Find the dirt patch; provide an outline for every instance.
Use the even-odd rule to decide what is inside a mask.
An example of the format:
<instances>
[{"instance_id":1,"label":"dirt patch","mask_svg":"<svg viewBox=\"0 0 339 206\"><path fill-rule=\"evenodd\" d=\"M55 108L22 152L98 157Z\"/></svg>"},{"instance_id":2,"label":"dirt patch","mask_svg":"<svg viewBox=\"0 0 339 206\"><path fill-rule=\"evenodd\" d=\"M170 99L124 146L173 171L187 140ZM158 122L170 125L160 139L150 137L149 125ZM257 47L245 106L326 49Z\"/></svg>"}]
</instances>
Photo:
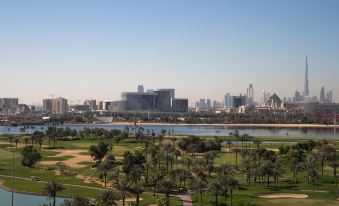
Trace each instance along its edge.
<instances>
[{"instance_id":1,"label":"dirt patch","mask_svg":"<svg viewBox=\"0 0 339 206\"><path fill-rule=\"evenodd\" d=\"M127 198L126 197L125 202L136 202L136 198ZM142 201L143 199L144 198L139 198L139 201ZM121 202L123 202L123 200L118 200Z\"/></svg>"},{"instance_id":2,"label":"dirt patch","mask_svg":"<svg viewBox=\"0 0 339 206\"><path fill-rule=\"evenodd\" d=\"M300 199L304 199L308 197L309 196L305 194L301 194L285 193L278 193L274 194L268 194L258 195L259 198L273 199L284 198L291 198Z\"/></svg>"},{"instance_id":3,"label":"dirt patch","mask_svg":"<svg viewBox=\"0 0 339 206\"><path fill-rule=\"evenodd\" d=\"M47 165L54 165L59 162L61 162L65 164L70 167L75 168L83 168L87 166L85 165L79 164L82 162L91 162L92 160L93 159L89 156L91 155L82 155L79 153L87 152L87 150L65 150L58 149L54 150L49 150L51 151L58 152L58 154L49 157L57 157L68 156L72 156L72 157L66 160L58 161L41 161L40 164Z\"/></svg>"}]
</instances>

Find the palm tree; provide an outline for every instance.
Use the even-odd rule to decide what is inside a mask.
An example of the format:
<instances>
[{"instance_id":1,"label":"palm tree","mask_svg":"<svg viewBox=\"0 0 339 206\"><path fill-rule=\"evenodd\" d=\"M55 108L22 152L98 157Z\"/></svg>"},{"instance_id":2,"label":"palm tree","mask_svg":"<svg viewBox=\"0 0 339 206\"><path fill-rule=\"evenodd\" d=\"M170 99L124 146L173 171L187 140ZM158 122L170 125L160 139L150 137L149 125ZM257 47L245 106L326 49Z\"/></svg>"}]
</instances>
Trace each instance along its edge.
<instances>
[{"instance_id":1,"label":"palm tree","mask_svg":"<svg viewBox=\"0 0 339 206\"><path fill-rule=\"evenodd\" d=\"M47 183L44 189L49 199L53 199L53 204L51 205L55 206L56 204L56 199L57 193L63 191L65 189L63 185L60 183L56 181L51 181Z\"/></svg>"},{"instance_id":2,"label":"palm tree","mask_svg":"<svg viewBox=\"0 0 339 206\"><path fill-rule=\"evenodd\" d=\"M233 145L232 141L227 141L226 145L227 143L228 146L229 151L230 150L232 143Z\"/></svg>"},{"instance_id":3,"label":"palm tree","mask_svg":"<svg viewBox=\"0 0 339 206\"><path fill-rule=\"evenodd\" d=\"M128 198L129 194L128 190L129 188L129 182L124 178L122 179L120 179L117 185L117 189L119 190L119 195L123 202L123 206L125 206L125 200L127 196Z\"/></svg>"},{"instance_id":4,"label":"palm tree","mask_svg":"<svg viewBox=\"0 0 339 206\"><path fill-rule=\"evenodd\" d=\"M95 203L96 206L116 206L117 204L116 202L118 199L115 193L111 190L105 190L96 198Z\"/></svg>"},{"instance_id":5,"label":"palm tree","mask_svg":"<svg viewBox=\"0 0 339 206\"><path fill-rule=\"evenodd\" d=\"M232 177L229 181L229 183L228 188L230 189L231 201L231 206L233 203L233 192L234 190L239 188L240 184L239 181L233 178Z\"/></svg>"},{"instance_id":6,"label":"palm tree","mask_svg":"<svg viewBox=\"0 0 339 206\"><path fill-rule=\"evenodd\" d=\"M107 174L114 166L114 162L109 160L106 160L102 162L97 168L97 170L101 172L103 176L104 180L104 187L106 187L107 181ZM114 155L109 155L112 156Z\"/></svg>"},{"instance_id":7,"label":"palm tree","mask_svg":"<svg viewBox=\"0 0 339 206\"><path fill-rule=\"evenodd\" d=\"M335 151L330 154L332 155L329 155L329 158L330 162L329 166L333 168L333 175L335 186L337 186L337 169L339 166L338 158Z\"/></svg>"},{"instance_id":8,"label":"palm tree","mask_svg":"<svg viewBox=\"0 0 339 206\"><path fill-rule=\"evenodd\" d=\"M129 188L130 192L136 195L136 205L139 205L140 199L139 201L140 197L140 193L141 195L144 191L144 189L141 184L142 183L136 183L132 185Z\"/></svg>"},{"instance_id":9,"label":"palm tree","mask_svg":"<svg viewBox=\"0 0 339 206\"><path fill-rule=\"evenodd\" d=\"M19 142L19 140L20 139L16 138L15 138L14 142L15 140L15 146L17 150L17 146Z\"/></svg>"},{"instance_id":10,"label":"palm tree","mask_svg":"<svg viewBox=\"0 0 339 206\"><path fill-rule=\"evenodd\" d=\"M166 197L166 205L169 206L170 204L169 200L170 201L169 197L170 199L170 194L173 190L175 186L175 185L173 180L169 178L166 178L162 179L162 180L158 182L157 187L158 188L160 192L164 193Z\"/></svg>"},{"instance_id":11,"label":"palm tree","mask_svg":"<svg viewBox=\"0 0 339 206\"><path fill-rule=\"evenodd\" d=\"M218 205L218 199L219 195L222 195L222 191L223 191L222 185L218 182L215 182L211 184L209 188L210 193L215 196L215 205Z\"/></svg>"},{"instance_id":12,"label":"palm tree","mask_svg":"<svg viewBox=\"0 0 339 206\"><path fill-rule=\"evenodd\" d=\"M207 185L208 184L204 181L202 181L198 179L194 179L191 184L190 188L191 190L196 192L200 194L200 201L202 201L203 192Z\"/></svg>"}]
</instances>

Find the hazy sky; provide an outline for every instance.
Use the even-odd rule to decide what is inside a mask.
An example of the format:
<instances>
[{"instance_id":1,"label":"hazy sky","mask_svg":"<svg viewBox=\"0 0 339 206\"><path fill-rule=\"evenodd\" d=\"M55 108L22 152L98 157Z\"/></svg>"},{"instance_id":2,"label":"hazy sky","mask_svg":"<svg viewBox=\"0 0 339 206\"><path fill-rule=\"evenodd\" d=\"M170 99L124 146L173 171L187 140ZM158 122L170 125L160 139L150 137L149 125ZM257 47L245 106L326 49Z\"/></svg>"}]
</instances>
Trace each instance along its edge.
<instances>
[{"instance_id":1,"label":"hazy sky","mask_svg":"<svg viewBox=\"0 0 339 206\"><path fill-rule=\"evenodd\" d=\"M296 89L303 91L306 52L309 58L310 91L312 95L319 95L321 84L325 84L325 89L334 89L334 99L339 101L339 0L286 0L282 1L200 0L112 0L108 1L80 0L42 0L0 1L0 97L19 97L21 101L26 103L39 102L51 94L62 96L74 101L90 98L119 100L121 91L135 91L138 84L142 83L145 88L175 88L177 97L188 97L192 102L202 97L221 100L226 92L236 95L245 92L251 82L254 86L257 99L262 89L276 93L280 96L293 96Z\"/></svg>"}]
</instances>

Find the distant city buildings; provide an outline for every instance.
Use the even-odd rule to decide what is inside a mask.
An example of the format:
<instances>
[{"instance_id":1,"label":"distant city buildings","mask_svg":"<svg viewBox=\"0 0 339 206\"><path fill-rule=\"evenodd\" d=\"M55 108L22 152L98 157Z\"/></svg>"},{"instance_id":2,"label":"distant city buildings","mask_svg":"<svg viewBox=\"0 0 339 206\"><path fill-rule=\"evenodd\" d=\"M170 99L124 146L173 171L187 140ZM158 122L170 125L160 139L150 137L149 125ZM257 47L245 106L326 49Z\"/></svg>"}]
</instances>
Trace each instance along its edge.
<instances>
[{"instance_id":1,"label":"distant city buildings","mask_svg":"<svg viewBox=\"0 0 339 206\"><path fill-rule=\"evenodd\" d=\"M17 98L0 98L0 113L4 115L9 115L16 114L19 106L19 99Z\"/></svg>"},{"instance_id":2,"label":"distant city buildings","mask_svg":"<svg viewBox=\"0 0 339 206\"><path fill-rule=\"evenodd\" d=\"M142 111L163 112L188 112L188 99L179 98L181 99L175 98L175 89L167 89L149 90L146 92L138 85L138 92L121 92L121 100L117 101L112 101L110 108L106 107L105 110L116 111Z\"/></svg>"},{"instance_id":3,"label":"distant city buildings","mask_svg":"<svg viewBox=\"0 0 339 206\"><path fill-rule=\"evenodd\" d=\"M61 97L57 97L59 98L45 99L43 101L43 108L44 112L46 112L54 114L62 114L68 111L68 103L67 99Z\"/></svg>"}]
</instances>

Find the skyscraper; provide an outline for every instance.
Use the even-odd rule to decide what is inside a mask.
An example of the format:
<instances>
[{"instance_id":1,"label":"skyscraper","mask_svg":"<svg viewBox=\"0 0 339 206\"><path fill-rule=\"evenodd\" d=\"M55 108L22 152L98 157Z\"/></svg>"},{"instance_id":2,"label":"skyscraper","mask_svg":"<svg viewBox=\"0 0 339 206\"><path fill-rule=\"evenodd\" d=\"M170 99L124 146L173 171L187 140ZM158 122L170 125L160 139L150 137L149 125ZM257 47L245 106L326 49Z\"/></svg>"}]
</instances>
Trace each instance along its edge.
<instances>
[{"instance_id":1,"label":"skyscraper","mask_svg":"<svg viewBox=\"0 0 339 206\"><path fill-rule=\"evenodd\" d=\"M144 88L143 85L138 85L138 91L139 93L143 93L144 92Z\"/></svg>"},{"instance_id":2,"label":"skyscraper","mask_svg":"<svg viewBox=\"0 0 339 206\"><path fill-rule=\"evenodd\" d=\"M327 92L327 100L329 103L333 103L333 96L332 98L333 94L332 90L331 90Z\"/></svg>"},{"instance_id":3,"label":"skyscraper","mask_svg":"<svg viewBox=\"0 0 339 206\"><path fill-rule=\"evenodd\" d=\"M308 60L306 55L306 62L305 75L304 90L303 94L304 98L304 102L305 101L309 99L309 87L308 72Z\"/></svg>"},{"instance_id":4,"label":"skyscraper","mask_svg":"<svg viewBox=\"0 0 339 206\"><path fill-rule=\"evenodd\" d=\"M224 95L224 106L227 107L231 107L232 105L232 98L230 94L231 93L226 93L226 95Z\"/></svg>"},{"instance_id":5,"label":"skyscraper","mask_svg":"<svg viewBox=\"0 0 339 206\"><path fill-rule=\"evenodd\" d=\"M254 103L254 91L253 86L254 85L250 84L248 89L247 90L247 104L249 105L253 105Z\"/></svg>"},{"instance_id":6,"label":"skyscraper","mask_svg":"<svg viewBox=\"0 0 339 206\"><path fill-rule=\"evenodd\" d=\"M324 85L322 85L321 88L320 92L319 101L323 103L326 102L326 97Z\"/></svg>"}]
</instances>

